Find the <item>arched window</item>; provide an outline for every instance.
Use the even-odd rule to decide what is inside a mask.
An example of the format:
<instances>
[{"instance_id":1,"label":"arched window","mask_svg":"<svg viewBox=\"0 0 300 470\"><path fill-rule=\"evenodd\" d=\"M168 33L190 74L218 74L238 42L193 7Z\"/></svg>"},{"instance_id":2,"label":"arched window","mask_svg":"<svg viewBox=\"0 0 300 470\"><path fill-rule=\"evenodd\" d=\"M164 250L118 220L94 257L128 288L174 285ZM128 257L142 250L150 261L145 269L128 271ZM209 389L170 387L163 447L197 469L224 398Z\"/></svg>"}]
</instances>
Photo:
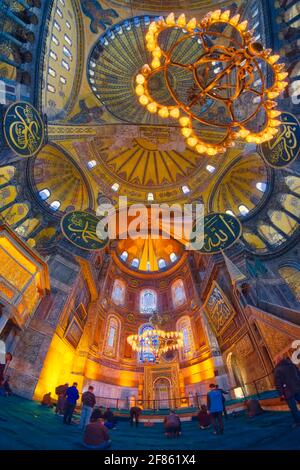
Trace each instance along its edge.
<instances>
[{"instance_id":1,"label":"arched window","mask_svg":"<svg viewBox=\"0 0 300 470\"><path fill-rule=\"evenodd\" d=\"M260 224L258 230L265 240L267 240L269 244L274 245L279 245L284 242L285 242L285 238L273 227L269 225L264 224Z\"/></svg>"},{"instance_id":2,"label":"arched window","mask_svg":"<svg viewBox=\"0 0 300 470\"><path fill-rule=\"evenodd\" d=\"M158 265L159 269L163 269L166 268L167 264L166 266L166 261L162 258L158 260Z\"/></svg>"},{"instance_id":3,"label":"arched window","mask_svg":"<svg viewBox=\"0 0 300 470\"><path fill-rule=\"evenodd\" d=\"M4 208L15 200L17 196L17 191L15 186L11 185L7 186L3 187L5 188L0 189L0 209Z\"/></svg>"},{"instance_id":4,"label":"arched window","mask_svg":"<svg viewBox=\"0 0 300 470\"><path fill-rule=\"evenodd\" d=\"M94 160L90 160L89 162L88 160L87 167L90 169L94 168L97 164L98 163Z\"/></svg>"},{"instance_id":5,"label":"arched window","mask_svg":"<svg viewBox=\"0 0 300 470\"><path fill-rule=\"evenodd\" d=\"M288 266L284 266L286 267L282 267L278 270L280 275L285 281L294 294L299 303L300 301L300 270L295 268L296 267Z\"/></svg>"},{"instance_id":6,"label":"arched window","mask_svg":"<svg viewBox=\"0 0 300 470\"><path fill-rule=\"evenodd\" d=\"M155 362L155 356L148 350L144 340L141 340L140 346L142 347L142 351L138 352L138 361L143 363L146 362ZM150 324L143 324L139 329L139 335L141 335L144 331L148 330L152 330L155 328ZM158 338L153 337L153 342L157 341L158 343Z\"/></svg>"},{"instance_id":7,"label":"arched window","mask_svg":"<svg viewBox=\"0 0 300 470\"><path fill-rule=\"evenodd\" d=\"M213 173L214 172L216 168L215 167L211 165L207 165L206 168L208 172Z\"/></svg>"},{"instance_id":8,"label":"arched window","mask_svg":"<svg viewBox=\"0 0 300 470\"><path fill-rule=\"evenodd\" d=\"M175 262L177 260L177 256L173 251L170 255L170 258L171 262Z\"/></svg>"},{"instance_id":9,"label":"arched window","mask_svg":"<svg viewBox=\"0 0 300 470\"><path fill-rule=\"evenodd\" d=\"M120 320L116 316L112 315L108 317L106 333L104 347L104 352L103 350L104 355L111 358L115 358L118 356L118 352L120 333L121 327Z\"/></svg>"},{"instance_id":10,"label":"arched window","mask_svg":"<svg viewBox=\"0 0 300 470\"><path fill-rule=\"evenodd\" d=\"M255 234L251 232L248 232L244 231L243 233L243 237L250 246L255 249L265 249L266 247L265 243Z\"/></svg>"},{"instance_id":11,"label":"arched window","mask_svg":"<svg viewBox=\"0 0 300 470\"><path fill-rule=\"evenodd\" d=\"M157 294L155 291L147 289L148 290L143 290L140 295L140 313L149 314L151 314L157 311Z\"/></svg>"},{"instance_id":12,"label":"arched window","mask_svg":"<svg viewBox=\"0 0 300 470\"><path fill-rule=\"evenodd\" d=\"M124 261L126 261L128 258L128 253L127 251L123 251L121 255L120 254L120 258Z\"/></svg>"},{"instance_id":13,"label":"arched window","mask_svg":"<svg viewBox=\"0 0 300 470\"><path fill-rule=\"evenodd\" d=\"M176 327L177 331L179 331L183 333L183 347L180 351L180 356L182 360L184 360L190 358L194 351L194 344L193 335L190 318L188 316L184 316L177 321Z\"/></svg>"},{"instance_id":14,"label":"arched window","mask_svg":"<svg viewBox=\"0 0 300 470\"><path fill-rule=\"evenodd\" d=\"M295 193L300 195L300 178L296 176L290 176L292 175L285 177L284 179L286 183L290 189L292 191Z\"/></svg>"},{"instance_id":15,"label":"arched window","mask_svg":"<svg viewBox=\"0 0 300 470\"><path fill-rule=\"evenodd\" d=\"M0 168L0 185L3 185L8 183L13 177L15 173L15 168L12 166L5 166Z\"/></svg>"},{"instance_id":16,"label":"arched window","mask_svg":"<svg viewBox=\"0 0 300 470\"><path fill-rule=\"evenodd\" d=\"M180 278L173 283L171 288L173 304L175 308L182 305L186 302L186 295L183 281Z\"/></svg>"},{"instance_id":17,"label":"arched window","mask_svg":"<svg viewBox=\"0 0 300 470\"><path fill-rule=\"evenodd\" d=\"M289 215L282 211L275 210L271 210L267 212L273 224L277 227L283 232L288 235L291 235L298 226L297 222L289 216Z\"/></svg>"},{"instance_id":18,"label":"arched window","mask_svg":"<svg viewBox=\"0 0 300 470\"><path fill-rule=\"evenodd\" d=\"M132 261L131 266L134 268L138 268L139 266L139 260L138 258L134 258Z\"/></svg>"},{"instance_id":19,"label":"arched window","mask_svg":"<svg viewBox=\"0 0 300 470\"><path fill-rule=\"evenodd\" d=\"M125 284L123 281L116 279L114 282L112 293L112 295L111 297L114 303L117 305L123 306L125 302Z\"/></svg>"},{"instance_id":20,"label":"arched window","mask_svg":"<svg viewBox=\"0 0 300 470\"><path fill-rule=\"evenodd\" d=\"M286 195L281 196L281 203L284 209L293 214L297 217L300 218L300 199L297 197L293 195L289 194L284 194Z\"/></svg>"},{"instance_id":21,"label":"arched window","mask_svg":"<svg viewBox=\"0 0 300 470\"><path fill-rule=\"evenodd\" d=\"M245 216L249 213L249 209L244 205L240 205L239 207L239 211L241 214L241 215Z\"/></svg>"},{"instance_id":22,"label":"arched window","mask_svg":"<svg viewBox=\"0 0 300 470\"><path fill-rule=\"evenodd\" d=\"M42 200L46 200L50 197L50 193L49 189L46 188L44 189L40 191L39 190L39 195Z\"/></svg>"},{"instance_id":23,"label":"arched window","mask_svg":"<svg viewBox=\"0 0 300 470\"><path fill-rule=\"evenodd\" d=\"M256 182L256 187L259 191L264 192L266 191L267 185L265 182L258 182L257 184Z\"/></svg>"},{"instance_id":24,"label":"arched window","mask_svg":"<svg viewBox=\"0 0 300 470\"><path fill-rule=\"evenodd\" d=\"M61 205L60 201L54 200L56 201L53 201L50 205L50 206L53 211L57 211Z\"/></svg>"}]
</instances>

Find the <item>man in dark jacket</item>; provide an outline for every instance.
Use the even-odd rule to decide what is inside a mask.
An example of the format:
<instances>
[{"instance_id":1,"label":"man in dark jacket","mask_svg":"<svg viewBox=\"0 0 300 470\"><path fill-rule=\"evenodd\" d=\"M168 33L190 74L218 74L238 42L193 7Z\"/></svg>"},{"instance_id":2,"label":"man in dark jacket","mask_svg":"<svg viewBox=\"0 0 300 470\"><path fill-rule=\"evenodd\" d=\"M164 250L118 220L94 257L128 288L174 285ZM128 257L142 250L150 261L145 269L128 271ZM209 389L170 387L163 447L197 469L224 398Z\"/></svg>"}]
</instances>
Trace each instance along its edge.
<instances>
[{"instance_id":1,"label":"man in dark jacket","mask_svg":"<svg viewBox=\"0 0 300 470\"><path fill-rule=\"evenodd\" d=\"M135 420L135 424L137 428L139 424L139 418L142 410L138 406L134 406L130 408L130 423L132 427Z\"/></svg>"},{"instance_id":2,"label":"man in dark jacket","mask_svg":"<svg viewBox=\"0 0 300 470\"><path fill-rule=\"evenodd\" d=\"M280 359L277 364L274 371L275 384L281 398L285 399L291 411L294 421L295 421L294 426L300 426L300 413L297 407L297 401L300 405L300 372L297 366L288 358L286 359Z\"/></svg>"},{"instance_id":3,"label":"man in dark jacket","mask_svg":"<svg viewBox=\"0 0 300 470\"><path fill-rule=\"evenodd\" d=\"M79 392L78 394L77 385L78 385L75 381L72 386L67 389L66 394L66 399L65 410L64 414L63 423L66 424L70 425L71 424L72 416L76 406L76 403L79 397Z\"/></svg>"},{"instance_id":4,"label":"man in dark jacket","mask_svg":"<svg viewBox=\"0 0 300 470\"><path fill-rule=\"evenodd\" d=\"M95 396L93 392L94 388L93 386L89 386L87 391L82 394L82 406L80 424L79 423L80 428L84 429L89 422L96 402L96 400Z\"/></svg>"}]
</instances>

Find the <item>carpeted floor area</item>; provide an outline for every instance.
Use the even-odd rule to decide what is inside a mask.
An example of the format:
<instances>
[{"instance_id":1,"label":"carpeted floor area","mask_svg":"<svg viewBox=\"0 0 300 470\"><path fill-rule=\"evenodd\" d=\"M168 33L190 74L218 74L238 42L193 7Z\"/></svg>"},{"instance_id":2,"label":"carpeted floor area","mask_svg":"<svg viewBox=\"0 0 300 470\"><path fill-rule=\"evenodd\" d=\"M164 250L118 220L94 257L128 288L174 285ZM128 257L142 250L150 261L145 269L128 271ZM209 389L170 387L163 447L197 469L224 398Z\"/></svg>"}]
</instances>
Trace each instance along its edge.
<instances>
[{"instance_id":1,"label":"carpeted floor area","mask_svg":"<svg viewBox=\"0 0 300 470\"><path fill-rule=\"evenodd\" d=\"M110 432L112 443L112 450L165 450L172 449L176 450L251 449L300 449L300 427L295 429L291 428L292 421L289 413L281 412L265 412L262 416L250 419L244 414L229 418L225 423L225 434L221 436L214 436L211 429L203 431L199 430L197 421L182 423L182 436L175 440L168 440L163 433L163 425L159 423L149 428L142 425L138 429L130 427L128 421L120 420L116 430ZM35 402L16 397L0 397L0 450L76 450L83 449L81 444L82 433L76 425L67 426L62 424L62 418L55 415L53 409L46 409Z\"/></svg>"}]
</instances>

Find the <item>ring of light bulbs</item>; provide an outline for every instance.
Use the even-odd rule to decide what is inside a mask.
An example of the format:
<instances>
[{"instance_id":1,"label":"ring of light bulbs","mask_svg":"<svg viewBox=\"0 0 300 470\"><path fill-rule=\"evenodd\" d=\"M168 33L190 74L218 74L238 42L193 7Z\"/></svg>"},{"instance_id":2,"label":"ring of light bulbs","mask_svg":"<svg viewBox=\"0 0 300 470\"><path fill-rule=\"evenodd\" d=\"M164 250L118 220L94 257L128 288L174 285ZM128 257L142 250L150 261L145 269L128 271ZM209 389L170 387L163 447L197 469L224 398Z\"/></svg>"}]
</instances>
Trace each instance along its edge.
<instances>
[{"instance_id":1,"label":"ring of light bulbs","mask_svg":"<svg viewBox=\"0 0 300 470\"><path fill-rule=\"evenodd\" d=\"M240 138L245 139L249 143L259 144L271 140L276 134L281 123L278 118L282 112L274 109L277 105L276 99L288 84L284 79L289 75L284 71L284 64L275 64L281 56L273 55L271 49L263 49L261 45L255 42L251 31L247 31L247 20L240 22L240 14L232 16L229 10L223 11L218 10L209 13L199 22L194 18L187 22L184 14L180 15L176 21L174 13L170 13L166 19L162 17L150 24L146 36L147 50L152 53L152 64L145 64L135 78L136 86L135 91L140 103L151 113L157 113L161 117L178 119L182 134L185 138L188 146L193 148L200 154L214 155L225 152L227 148L235 145L234 141ZM170 52L166 52L159 47L158 37L162 31L173 27L182 29L185 33L185 38L177 40L175 45L183 40L199 36L205 52L195 63L186 65L176 63L176 66L187 68L193 72L196 85L199 90L199 97L221 100L228 110L232 121L222 124L210 123L203 117L195 115L192 110L177 97L168 78L168 67L173 64ZM233 102L247 91L253 92L254 71L258 72L262 83L260 91L256 90L255 94L259 96L259 103L255 111L239 123L232 112ZM241 39L238 43L238 47L230 48L224 45L218 45L219 55L216 59L216 48L205 45L202 36L225 37L228 41L228 37L209 28L217 23L230 25L238 34ZM170 106L156 102L149 91L149 81L156 73L163 71L167 88L175 104ZM205 61L211 63L215 61L227 63L226 69L217 74L214 81L205 86L197 76L197 67ZM196 121L204 125L224 128L226 132L222 139L219 143L208 143L200 138L192 124ZM226 72L228 77L234 68L237 72L235 84L230 86L236 90L230 98L218 95L220 80ZM264 128L256 132L247 128L247 124L253 122L261 108L266 113ZM273 82L269 87L258 64L258 59L263 61L273 70ZM171 51L175 49L172 44Z\"/></svg>"},{"instance_id":2,"label":"ring of light bulbs","mask_svg":"<svg viewBox=\"0 0 300 470\"><path fill-rule=\"evenodd\" d=\"M149 353L154 354L155 358L159 358L163 354L168 352L177 350L183 347L183 333L179 331L166 331L158 329L151 330L146 330L139 334L131 335L127 337L127 342L131 345L133 350L137 352L144 353Z\"/></svg>"}]
</instances>

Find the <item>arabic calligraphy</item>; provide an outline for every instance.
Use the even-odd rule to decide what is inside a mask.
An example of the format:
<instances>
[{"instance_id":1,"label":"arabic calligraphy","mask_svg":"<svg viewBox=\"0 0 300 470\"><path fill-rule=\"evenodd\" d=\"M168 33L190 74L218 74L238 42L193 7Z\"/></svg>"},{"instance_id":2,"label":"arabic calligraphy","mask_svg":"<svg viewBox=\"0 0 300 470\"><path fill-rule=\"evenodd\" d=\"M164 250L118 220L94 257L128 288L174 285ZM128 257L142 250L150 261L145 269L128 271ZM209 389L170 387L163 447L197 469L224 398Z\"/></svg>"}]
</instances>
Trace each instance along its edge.
<instances>
[{"instance_id":1,"label":"arabic calligraphy","mask_svg":"<svg viewBox=\"0 0 300 470\"><path fill-rule=\"evenodd\" d=\"M214 330L218 335L226 327L231 320L235 314L235 312L224 294L216 282L213 285L206 304L206 311Z\"/></svg>"},{"instance_id":2,"label":"arabic calligraphy","mask_svg":"<svg viewBox=\"0 0 300 470\"><path fill-rule=\"evenodd\" d=\"M289 113L285 112L281 114L280 118L282 122L281 126L279 127L279 131L271 141L263 143L260 147L264 160L271 166L275 168L281 168L288 165L298 157L300 149L300 126L296 117Z\"/></svg>"},{"instance_id":3,"label":"arabic calligraphy","mask_svg":"<svg viewBox=\"0 0 300 470\"><path fill-rule=\"evenodd\" d=\"M17 155L24 157L31 157L41 148L44 138L44 127L43 122L39 113L31 104L24 102L16 102L8 108L5 115L3 124L4 134L8 145Z\"/></svg>"},{"instance_id":4,"label":"arabic calligraphy","mask_svg":"<svg viewBox=\"0 0 300 470\"><path fill-rule=\"evenodd\" d=\"M212 213L205 216L204 221L204 242L202 247L199 251L206 254L213 254L218 253L232 245L238 240L242 232L241 224L237 218L227 213Z\"/></svg>"},{"instance_id":5,"label":"arabic calligraphy","mask_svg":"<svg viewBox=\"0 0 300 470\"><path fill-rule=\"evenodd\" d=\"M97 226L100 220L92 214L88 212L80 211L74 211L69 213L64 216L61 222L61 228L64 235L71 243L82 249L89 250L100 250L105 248L109 241L109 239L104 240L100 239L97 235Z\"/></svg>"}]
</instances>

